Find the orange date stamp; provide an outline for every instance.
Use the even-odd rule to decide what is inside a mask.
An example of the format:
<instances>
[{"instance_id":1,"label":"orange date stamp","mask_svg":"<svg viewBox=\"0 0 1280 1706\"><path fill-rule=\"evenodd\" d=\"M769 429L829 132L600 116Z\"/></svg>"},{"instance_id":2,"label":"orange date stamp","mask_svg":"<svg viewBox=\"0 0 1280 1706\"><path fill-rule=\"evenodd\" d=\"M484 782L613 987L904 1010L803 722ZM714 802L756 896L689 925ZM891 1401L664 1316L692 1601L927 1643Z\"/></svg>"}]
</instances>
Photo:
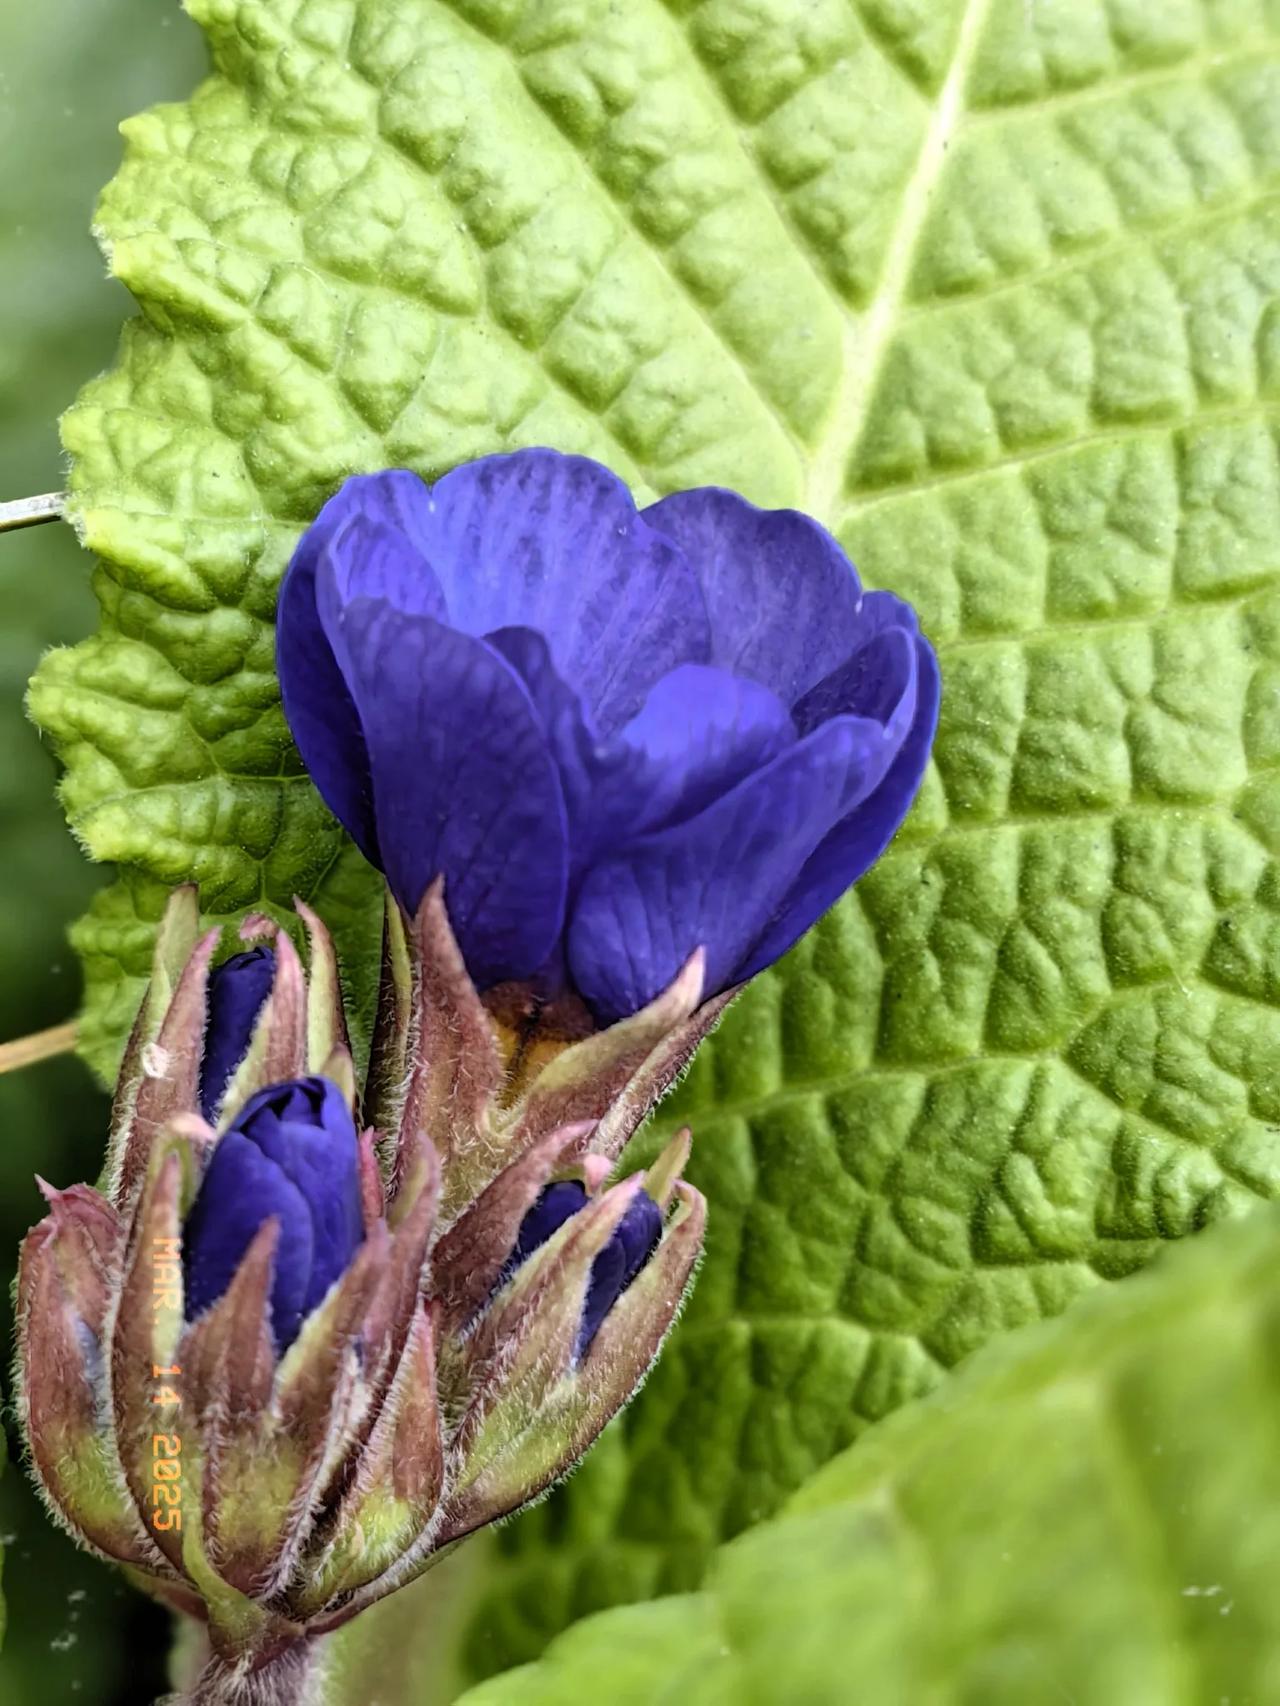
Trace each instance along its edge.
<instances>
[{"instance_id":1,"label":"orange date stamp","mask_svg":"<svg viewBox=\"0 0 1280 1706\"><path fill-rule=\"evenodd\" d=\"M152 1434L152 1527L159 1532L182 1531L182 1442L178 1426L181 1410L181 1392L175 1382L182 1372L180 1365L163 1366L153 1363L151 1404L171 1414L156 1417L168 1430ZM157 1318L181 1306L180 1239L157 1237L153 1239L152 1264L152 1311Z\"/></svg>"}]
</instances>

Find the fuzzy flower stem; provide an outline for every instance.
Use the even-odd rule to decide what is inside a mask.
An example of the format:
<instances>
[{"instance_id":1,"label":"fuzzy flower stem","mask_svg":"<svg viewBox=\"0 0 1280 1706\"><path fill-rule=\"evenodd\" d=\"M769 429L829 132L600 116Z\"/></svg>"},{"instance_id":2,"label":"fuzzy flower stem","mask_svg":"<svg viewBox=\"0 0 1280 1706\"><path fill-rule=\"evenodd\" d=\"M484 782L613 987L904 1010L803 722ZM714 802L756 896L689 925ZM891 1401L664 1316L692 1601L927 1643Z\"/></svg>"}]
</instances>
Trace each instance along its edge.
<instances>
[{"instance_id":1,"label":"fuzzy flower stem","mask_svg":"<svg viewBox=\"0 0 1280 1706\"><path fill-rule=\"evenodd\" d=\"M323 1667L322 1638L312 1637L299 1640L277 1652L263 1664L247 1671L243 1663L228 1665L202 1641L203 1651L193 1657L200 1670L179 1693L167 1697L164 1706L319 1706Z\"/></svg>"}]
</instances>

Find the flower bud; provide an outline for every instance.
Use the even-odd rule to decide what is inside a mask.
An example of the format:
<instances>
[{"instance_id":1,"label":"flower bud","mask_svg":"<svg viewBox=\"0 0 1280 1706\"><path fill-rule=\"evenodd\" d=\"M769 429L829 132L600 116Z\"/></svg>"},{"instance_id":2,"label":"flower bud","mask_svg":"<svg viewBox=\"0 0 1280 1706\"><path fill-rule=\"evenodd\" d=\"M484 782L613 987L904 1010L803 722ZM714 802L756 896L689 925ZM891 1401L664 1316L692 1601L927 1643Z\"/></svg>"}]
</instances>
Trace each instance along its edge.
<instances>
[{"instance_id":1,"label":"flower bud","mask_svg":"<svg viewBox=\"0 0 1280 1706\"><path fill-rule=\"evenodd\" d=\"M308 936L309 966L305 972L289 935L273 920L257 914L244 919L239 936L254 945L213 967L222 934L217 928L200 935L196 890L189 884L173 892L159 928L150 982L122 1060L113 1106L105 1182L112 1199L128 1198L137 1188L156 1140L167 1121L198 1115L211 1125L229 1124L237 1109L264 1085L315 1071L346 1079L352 1072L332 941L319 919L301 901L294 904Z\"/></svg>"},{"instance_id":2,"label":"flower bud","mask_svg":"<svg viewBox=\"0 0 1280 1706\"><path fill-rule=\"evenodd\" d=\"M206 1121L215 1122L221 1100L236 1070L249 1048L258 1017L275 981L276 959L271 947L260 944L228 959L213 971L208 983L207 1012L199 1085L200 1108Z\"/></svg>"},{"instance_id":3,"label":"flower bud","mask_svg":"<svg viewBox=\"0 0 1280 1706\"><path fill-rule=\"evenodd\" d=\"M361 1126L329 938L301 907L313 944L308 978L286 934L208 974L217 934L196 935L194 896L180 891L162 929L155 976L126 1062L113 1160L103 1190L46 1191L51 1212L24 1241L18 1292L20 1399L33 1465L53 1510L86 1545L129 1566L136 1582L207 1624L214 1670L233 1679L261 1669L295 1686L300 1652L427 1567L455 1541L533 1500L572 1466L641 1382L676 1314L701 1249L704 1203L680 1178L689 1143L682 1132L647 1172L608 1182L621 1147L728 1001L703 1002L698 957L649 1008L602 1032L550 1013L517 1019L508 1000L484 1003L467 973L436 883L412 921L388 901L385 980L365 1109L380 1125ZM197 1111L203 1088L220 1130ZM272 927L254 918L243 933L262 938Z\"/></svg>"},{"instance_id":4,"label":"flower bud","mask_svg":"<svg viewBox=\"0 0 1280 1706\"><path fill-rule=\"evenodd\" d=\"M632 1199L605 1246L593 1261L577 1344L577 1355L585 1354L613 1304L640 1272L662 1235L663 1217L655 1201L642 1191ZM510 1265L514 1269L570 1219L586 1207L589 1199L585 1186L577 1180L557 1182L545 1188L522 1222Z\"/></svg>"},{"instance_id":5,"label":"flower bud","mask_svg":"<svg viewBox=\"0 0 1280 1706\"><path fill-rule=\"evenodd\" d=\"M275 1346L281 1353L294 1342L304 1320L346 1270L363 1236L358 1136L352 1114L340 1090L331 1082L313 1077L262 1090L245 1105L215 1146L183 1230L184 1312L191 1321L226 1294L242 1260L262 1226L274 1217L278 1224L272 1262L271 1313Z\"/></svg>"}]
</instances>

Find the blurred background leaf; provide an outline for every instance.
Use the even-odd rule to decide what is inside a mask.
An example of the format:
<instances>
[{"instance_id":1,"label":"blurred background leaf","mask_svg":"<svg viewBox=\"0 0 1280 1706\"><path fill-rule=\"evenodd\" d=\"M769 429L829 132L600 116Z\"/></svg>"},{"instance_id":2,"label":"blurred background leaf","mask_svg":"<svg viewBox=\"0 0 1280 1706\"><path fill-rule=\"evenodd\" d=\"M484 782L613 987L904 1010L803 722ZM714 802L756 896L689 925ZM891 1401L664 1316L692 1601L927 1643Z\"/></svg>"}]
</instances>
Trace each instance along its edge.
<instances>
[{"instance_id":1,"label":"blurred background leaf","mask_svg":"<svg viewBox=\"0 0 1280 1706\"><path fill-rule=\"evenodd\" d=\"M809 1481L783 1512L718 1552L701 1592L613 1610L579 1622L536 1662L466 1694L459 1706L556 1706L599 1699L617 1706L845 1706L850 1700L892 1706L945 1701L1020 1706L1059 1701L1077 1706L1162 1706L1275 1700L1280 1679L1280 1635L1274 1615L1274 1561L1280 1533L1280 1467L1273 1444L1280 1365L1273 1353L1280 1295L1280 1216L1271 1210L1168 1250L1147 1274L1080 1299L1063 1316L994 1341L942 1390L881 1423Z\"/></svg>"},{"instance_id":2,"label":"blurred background leaf","mask_svg":"<svg viewBox=\"0 0 1280 1706\"><path fill-rule=\"evenodd\" d=\"M120 159L119 119L159 99L186 93L200 74L205 59L198 34L173 0L0 0L0 501L59 488L64 477L55 421L86 377L109 362L130 302L123 288L108 279L89 231L94 200ZM42 650L88 633L96 620L85 557L68 528L52 525L0 539L0 1011L0 1041L68 1019L79 1004L79 974L64 934L104 875L83 860L54 798L55 766L22 709L27 679ZM90 1706L149 1698L161 1687L169 1636L167 1619L52 1528L15 1462L0 1481L0 1529L6 1557L7 1638L0 1662L0 1698L9 1706L72 1700ZM0 1258L6 1303L18 1239L41 1212L34 1171L61 1185L97 1173L103 1143L105 1103L80 1061L66 1057L0 1079Z\"/></svg>"}]
</instances>

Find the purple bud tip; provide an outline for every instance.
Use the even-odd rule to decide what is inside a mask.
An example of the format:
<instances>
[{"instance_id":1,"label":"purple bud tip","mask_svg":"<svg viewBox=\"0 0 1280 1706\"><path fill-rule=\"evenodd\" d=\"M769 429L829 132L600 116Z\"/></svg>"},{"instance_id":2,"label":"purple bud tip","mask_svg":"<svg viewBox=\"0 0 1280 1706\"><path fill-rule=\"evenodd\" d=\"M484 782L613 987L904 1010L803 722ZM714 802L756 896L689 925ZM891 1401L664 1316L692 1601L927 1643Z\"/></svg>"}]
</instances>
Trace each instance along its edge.
<instances>
[{"instance_id":1,"label":"purple bud tip","mask_svg":"<svg viewBox=\"0 0 1280 1706\"><path fill-rule=\"evenodd\" d=\"M612 1307L646 1264L660 1240L663 1224L662 1210L643 1190L634 1197L606 1245L595 1258L591 1271L577 1348L578 1357L585 1354ZM588 1195L582 1183L562 1180L547 1187L525 1215L506 1272L508 1276L568 1220L587 1205Z\"/></svg>"},{"instance_id":2,"label":"purple bud tip","mask_svg":"<svg viewBox=\"0 0 1280 1706\"><path fill-rule=\"evenodd\" d=\"M248 1049L259 1013L271 989L275 973L275 955L272 947L260 945L231 957L212 972L208 986L207 1017L199 1089L201 1110L206 1120L213 1124L226 1088Z\"/></svg>"},{"instance_id":3,"label":"purple bud tip","mask_svg":"<svg viewBox=\"0 0 1280 1706\"><path fill-rule=\"evenodd\" d=\"M363 1237L357 1132L343 1091L327 1080L313 1076L265 1088L251 1099L216 1145L183 1231L187 1319L197 1318L226 1292L241 1260L262 1224L274 1216L279 1224L271 1297L272 1325L277 1348L282 1353L297 1336L303 1321L346 1269Z\"/></svg>"},{"instance_id":4,"label":"purple bud tip","mask_svg":"<svg viewBox=\"0 0 1280 1706\"><path fill-rule=\"evenodd\" d=\"M560 1181L547 1186L522 1220L516 1244L510 1257L507 1272L510 1273L552 1237L566 1221L586 1206L588 1199L584 1185L577 1181Z\"/></svg>"},{"instance_id":5,"label":"purple bud tip","mask_svg":"<svg viewBox=\"0 0 1280 1706\"><path fill-rule=\"evenodd\" d=\"M660 1240L663 1224L662 1211L648 1195L641 1190L632 1200L609 1241L593 1262L580 1332L578 1355L585 1354L612 1307L646 1264Z\"/></svg>"}]
</instances>

